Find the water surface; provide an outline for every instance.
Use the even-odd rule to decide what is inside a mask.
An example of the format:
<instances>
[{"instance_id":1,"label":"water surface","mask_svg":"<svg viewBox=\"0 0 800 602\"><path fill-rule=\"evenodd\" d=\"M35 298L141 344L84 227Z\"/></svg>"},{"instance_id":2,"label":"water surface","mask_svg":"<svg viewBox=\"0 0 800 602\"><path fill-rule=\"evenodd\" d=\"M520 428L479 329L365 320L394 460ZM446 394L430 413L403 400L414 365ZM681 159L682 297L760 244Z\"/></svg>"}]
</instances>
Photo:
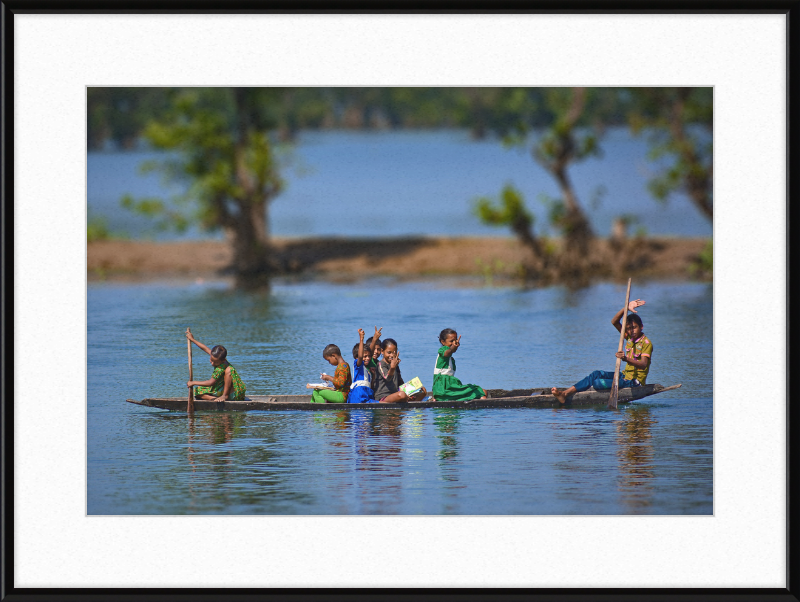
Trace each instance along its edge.
<instances>
[{"instance_id":1,"label":"water surface","mask_svg":"<svg viewBox=\"0 0 800 602\"><path fill-rule=\"evenodd\" d=\"M356 330L383 326L383 335L398 339L403 377L419 376L430 389L440 329L450 326L463 336L456 358L459 378L491 389L572 384L594 368L612 369L618 336L609 320L626 293L623 286L602 283L576 292L559 287L540 289L453 287L451 283L397 283L386 279L343 285L318 282L277 282L269 292L249 293L229 289L225 282L124 284L94 283L88 286L88 514L710 514L712 510L712 290L709 284L654 282L634 287L633 295L648 302L639 312L655 348L649 381L684 387L612 410L593 408L447 410L443 409L398 410L345 407L332 411L230 412L168 412L124 403L124 399L184 395L188 372L184 331L188 324L204 344L224 344L252 394L302 393L328 366L321 356L322 347L333 341L346 353L358 341ZM212 370L205 354L194 349L194 378L206 378Z\"/></svg>"},{"instance_id":2,"label":"water surface","mask_svg":"<svg viewBox=\"0 0 800 602\"><path fill-rule=\"evenodd\" d=\"M285 189L270 206L271 232L277 236L370 236L435 235L511 236L508 229L483 226L471 211L477 197L497 198L505 185L511 184L521 192L530 211L536 216L536 234L548 234L548 210L540 198L561 196L555 180L531 158L528 148L506 148L496 139L472 141L466 131L447 130L423 132L342 132L302 133L290 152L283 155ZM602 142L603 154L572 165L569 172L577 196L599 236L608 236L613 218L625 214L637 219L631 230L642 228L649 234L695 237L712 235L711 222L701 215L684 194L675 194L667 204L655 201L646 188L659 166L649 160L646 140L632 136L624 129L610 129ZM196 238L204 234L192 228L183 235L154 231L152 223L121 208L120 200L126 193L140 198L156 196L167 198L181 191L181 186L166 186L157 174L141 175L138 168L144 161L165 156L154 152L91 153L87 157L87 198L90 215L106 215L111 229L134 235L158 238Z\"/></svg>"}]
</instances>

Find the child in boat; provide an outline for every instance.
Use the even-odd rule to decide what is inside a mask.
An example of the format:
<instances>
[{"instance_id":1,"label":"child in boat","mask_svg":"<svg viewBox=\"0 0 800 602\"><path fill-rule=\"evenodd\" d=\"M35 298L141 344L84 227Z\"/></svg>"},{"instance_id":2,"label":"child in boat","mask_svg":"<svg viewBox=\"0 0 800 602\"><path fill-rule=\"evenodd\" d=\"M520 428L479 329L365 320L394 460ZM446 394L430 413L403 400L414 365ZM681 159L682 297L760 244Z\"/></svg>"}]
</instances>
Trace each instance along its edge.
<instances>
[{"instance_id":1,"label":"child in boat","mask_svg":"<svg viewBox=\"0 0 800 602\"><path fill-rule=\"evenodd\" d=\"M359 343L353 347L354 367L353 373L354 377L347 400L348 403L373 403L376 401L374 397L372 385L377 367L377 362L373 359L374 351L374 346L377 342L381 331L376 326L375 336L370 338L371 346L364 345L364 339L365 333L363 329L358 329L359 339Z\"/></svg>"},{"instance_id":2,"label":"child in boat","mask_svg":"<svg viewBox=\"0 0 800 602\"><path fill-rule=\"evenodd\" d=\"M204 381L187 381L187 388L195 387L195 399L213 400L218 402L227 400L240 401L245 399L246 387L235 369L227 360L227 351L224 346L216 345L211 349L194 338L188 327L185 334L187 338L210 356L210 362L214 368L211 379Z\"/></svg>"},{"instance_id":3,"label":"child in boat","mask_svg":"<svg viewBox=\"0 0 800 602\"><path fill-rule=\"evenodd\" d=\"M428 393L423 385L421 390L409 397L400 387L404 382L400 372L399 365L400 361L397 343L394 339L388 338L383 340L383 358L377 364L376 384L374 396L380 403L391 403L422 400Z\"/></svg>"},{"instance_id":4,"label":"child in boat","mask_svg":"<svg viewBox=\"0 0 800 602\"><path fill-rule=\"evenodd\" d=\"M484 389L477 385L471 384L462 384L460 380L455 377L456 364L452 356L460 346L460 337L454 329L445 328L439 335L440 346L435 364L432 397L438 401L462 400L483 399L487 397Z\"/></svg>"},{"instance_id":5,"label":"child in boat","mask_svg":"<svg viewBox=\"0 0 800 602\"><path fill-rule=\"evenodd\" d=\"M646 384L646 380L649 370L653 349L652 342L643 334L643 323L640 316L636 313L636 308L644 305L645 301L638 299L630 302L627 309L634 313L627 315L625 336L627 340L624 351L615 353L615 357L619 358L627 363L626 367L620 372L618 384L619 388L640 386ZM556 387L551 388L551 393L563 404L576 392L584 391L592 387L596 390L611 389L613 385L614 371L595 370L580 381L564 391L559 391ZM619 333L622 329L621 319L625 310L621 308L612 319L612 323Z\"/></svg>"},{"instance_id":6,"label":"child in boat","mask_svg":"<svg viewBox=\"0 0 800 602\"><path fill-rule=\"evenodd\" d=\"M352 382L351 373L349 365L344 359L338 346L330 344L323 349L323 358L336 368L333 378L332 376L322 373L321 378L332 383L335 388L332 390L313 390L311 401L315 403L346 403Z\"/></svg>"},{"instance_id":7,"label":"child in boat","mask_svg":"<svg viewBox=\"0 0 800 602\"><path fill-rule=\"evenodd\" d=\"M382 328L376 328L377 335L369 338L365 341L365 345L371 348L373 347L372 343L374 339L375 341L374 349L373 353L372 358L377 364L382 354L382 344L379 338Z\"/></svg>"}]
</instances>

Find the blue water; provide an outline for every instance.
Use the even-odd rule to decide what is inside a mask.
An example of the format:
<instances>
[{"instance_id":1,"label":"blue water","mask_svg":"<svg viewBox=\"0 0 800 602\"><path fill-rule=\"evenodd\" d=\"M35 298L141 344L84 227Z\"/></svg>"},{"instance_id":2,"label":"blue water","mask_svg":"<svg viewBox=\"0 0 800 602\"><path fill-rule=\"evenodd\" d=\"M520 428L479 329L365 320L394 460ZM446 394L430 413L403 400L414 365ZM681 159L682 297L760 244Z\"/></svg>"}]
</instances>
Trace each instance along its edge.
<instances>
[{"instance_id":1,"label":"blue water","mask_svg":"<svg viewBox=\"0 0 800 602\"><path fill-rule=\"evenodd\" d=\"M536 217L535 233L552 235L541 196L559 197L555 180L532 159L528 148L505 149L498 140L472 141L467 132L449 130L428 132L330 132L301 134L296 144L281 155L286 188L270 207L271 233L278 236L364 236L445 235L509 236L508 229L483 226L472 213L473 200L482 196L497 198L505 184L515 185ZM630 231L641 229L651 235L712 236L711 223L694 208L684 194L677 194L665 205L654 200L647 190L647 182L660 167L647 159L647 143L622 129L610 129L602 141L603 156L574 164L569 172L579 199L599 236L608 236L613 218L625 214L637 218ZM139 168L143 161L164 156L155 152L95 153L88 153L87 173L89 217L105 216L112 231L158 239L195 238L208 235L191 228L183 235L155 230L151 222L120 207L120 200L126 192L138 197L169 197L183 190L180 185L165 185L157 174L141 175Z\"/></svg>"},{"instance_id":2,"label":"blue water","mask_svg":"<svg viewBox=\"0 0 800 602\"><path fill-rule=\"evenodd\" d=\"M206 344L224 344L251 394L307 393L304 385L330 369L320 352L331 341L347 351L357 342L357 329L383 326L383 335L398 339L402 373L407 380L417 375L430 388L439 330L454 327L463 338L457 357L457 377L490 389L572 384L594 368L613 369L618 334L609 321L625 294L624 286L600 284L574 292L564 289L475 288L459 281L403 283L373 280L343 285L318 282L276 282L269 292L238 292L223 282L90 283L88 289L88 514L486 514L711 514L712 510L712 285L655 281L633 287L632 295L648 302L639 311L655 349L649 381L684 387L612 410L597 408L446 410L337 409L321 411L243 412L170 412L124 403L125 398L185 396L188 372L184 332L186 325ZM207 355L194 349L194 378L211 375Z\"/></svg>"}]
</instances>

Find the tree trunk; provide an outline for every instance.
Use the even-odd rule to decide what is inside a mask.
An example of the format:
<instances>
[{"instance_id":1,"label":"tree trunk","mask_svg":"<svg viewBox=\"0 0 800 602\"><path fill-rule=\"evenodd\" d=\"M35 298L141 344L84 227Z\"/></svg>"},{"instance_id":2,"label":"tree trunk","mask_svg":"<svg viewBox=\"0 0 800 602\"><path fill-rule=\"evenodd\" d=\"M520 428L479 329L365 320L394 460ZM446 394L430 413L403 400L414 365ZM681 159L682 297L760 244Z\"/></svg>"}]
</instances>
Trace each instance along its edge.
<instances>
[{"instance_id":1,"label":"tree trunk","mask_svg":"<svg viewBox=\"0 0 800 602\"><path fill-rule=\"evenodd\" d=\"M708 219L713 221L713 201L710 193L711 185L711 173L703 169L702 163L686 135L684 114L686 103L692 91L692 88L679 88L677 98L673 105L670 115L670 131L677 144L679 156L688 167L684 180L686 191L690 199L695 205Z\"/></svg>"},{"instance_id":2,"label":"tree trunk","mask_svg":"<svg viewBox=\"0 0 800 602\"><path fill-rule=\"evenodd\" d=\"M258 185L259 175L251 172L247 165L246 158L248 140L253 120L250 113L254 108L254 100L250 97L251 91L246 88L234 88L234 96L237 109L236 117L237 135L233 153L234 171L237 184L244 191L243 196L235 199L239 215L228 221L234 256L234 273L239 286L248 288L261 287L267 284L272 270L267 212L269 197Z\"/></svg>"},{"instance_id":3,"label":"tree trunk","mask_svg":"<svg viewBox=\"0 0 800 602\"><path fill-rule=\"evenodd\" d=\"M585 252L591 239L593 238L594 234L590 224L579 204L570 180L566 172L566 163L558 165L553 171L553 174L558 183L566 210L566 215L564 219L564 236L574 244L578 244L582 252Z\"/></svg>"},{"instance_id":4,"label":"tree trunk","mask_svg":"<svg viewBox=\"0 0 800 602\"><path fill-rule=\"evenodd\" d=\"M274 270L271 254L271 247L268 235L266 203L252 202L240 207L245 218L234 220L227 230L233 249L233 267L237 285L249 288L260 287L267 283L270 276Z\"/></svg>"},{"instance_id":5,"label":"tree trunk","mask_svg":"<svg viewBox=\"0 0 800 602\"><path fill-rule=\"evenodd\" d=\"M560 276L568 279L583 277L592 264L590 248L594 235L592 228L579 203L567 172L569 165L576 160L576 142L573 132L585 109L587 90L583 88L573 88L570 105L552 127L552 138L547 149L534 147L533 151L534 157L555 179L559 187L565 212L558 224L563 234L563 243L556 262L556 268Z\"/></svg>"}]
</instances>

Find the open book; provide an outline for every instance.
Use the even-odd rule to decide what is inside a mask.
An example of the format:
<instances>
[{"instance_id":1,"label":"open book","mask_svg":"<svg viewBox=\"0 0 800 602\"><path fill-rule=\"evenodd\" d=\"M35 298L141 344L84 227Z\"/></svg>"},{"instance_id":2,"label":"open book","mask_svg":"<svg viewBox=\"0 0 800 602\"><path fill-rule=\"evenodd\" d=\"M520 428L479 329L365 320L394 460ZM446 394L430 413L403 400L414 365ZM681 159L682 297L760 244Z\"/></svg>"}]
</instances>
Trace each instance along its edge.
<instances>
[{"instance_id":1,"label":"open book","mask_svg":"<svg viewBox=\"0 0 800 602\"><path fill-rule=\"evenodd\" d=\"M422 389L423 385L417 376L405 383L399 387L399 390L403 392L410 397Z\"/></svg>"},{"instance_id":2,"label":"open book","mask_svg":"<svg viewBox=\"0 0 800 602\"><path fill-rule=\"evenodd\" d=\"M306 388L309 389L333 389L334 387L330 384L328 382L325 382L321 383L307 383Z\"/></svg>"}]
</instances>

